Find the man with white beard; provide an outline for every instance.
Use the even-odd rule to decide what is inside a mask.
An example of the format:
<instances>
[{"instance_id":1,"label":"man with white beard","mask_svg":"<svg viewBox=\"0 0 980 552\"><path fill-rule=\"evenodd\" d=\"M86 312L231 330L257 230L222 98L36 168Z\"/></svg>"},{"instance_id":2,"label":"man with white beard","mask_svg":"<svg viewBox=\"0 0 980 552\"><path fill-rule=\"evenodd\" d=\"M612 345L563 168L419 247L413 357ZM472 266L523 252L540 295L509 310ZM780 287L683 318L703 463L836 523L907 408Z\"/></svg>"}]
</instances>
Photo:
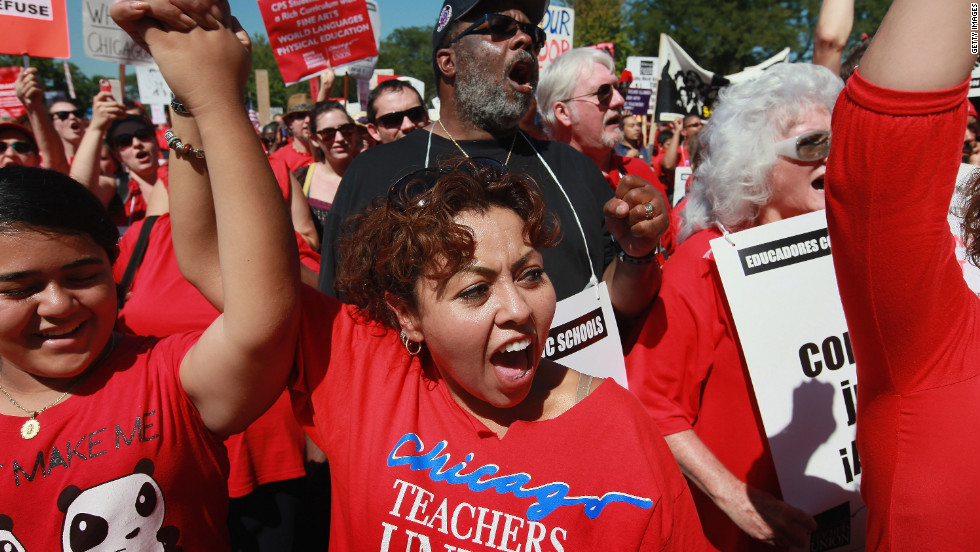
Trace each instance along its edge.
<instances>
[{"instance_id":1,"label":"man with white beard","mask_svg":"<svg viewBox=\"0 0 980 552\"><path fill-rule=\"evenodd\" d=\"M548 0L445 0L433 32L433 62L440 102L440 119L400 140L372 148L358 156L346 171L324 226L319 290L335 296L333 285L339 261L337 246L343 220L367 206L376 197L385 196L394 181L411 172L469 157L491 158L509 169L529 174L541 189L549 210L557 216L564 230L564 238L556 247L543 251L544 263L560 300L582 291L594 276L608 282L613 307L622 315L632 318L644 310L659 289L660 275L658 263L649 261L667 222L667 209L662 196L646 182L627 180L616 194L603 182L602 174L588 158L563 143L534 140L518 130L518 124L530 107L538 77L537 55L545 40L545 32L537 26L547 10Z\"/></svg>"},{"instance_id":2,"label":"man with white beard","mask_svg":"<svg viewBox=\"0 0 980 552\"><path fill-rule=\"evenodd\" d=\"M614 190L624 175L635 175L654 185L664 196L666 191L649 164L641 159L617 155L614 150L623 139L623 132L620 127L624 98L619 90L614 61L607 53L593 48L576 48L561 55L542 73L537 93L540 120L549 139L567 143L593 160Z\"/></svg>"}]
</instances>

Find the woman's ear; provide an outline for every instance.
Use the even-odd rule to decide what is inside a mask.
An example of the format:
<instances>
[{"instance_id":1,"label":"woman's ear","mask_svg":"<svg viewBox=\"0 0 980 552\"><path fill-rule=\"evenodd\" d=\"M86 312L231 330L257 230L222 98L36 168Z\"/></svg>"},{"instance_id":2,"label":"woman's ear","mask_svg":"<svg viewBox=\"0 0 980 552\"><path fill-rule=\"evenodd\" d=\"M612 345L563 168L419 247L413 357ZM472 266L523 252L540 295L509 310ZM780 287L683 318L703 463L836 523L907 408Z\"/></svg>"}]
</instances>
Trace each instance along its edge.
<instances>
[{"instance_id":1,"label":"woman's ear","mask_svg":"<svg viewBox=\"0 0 980 552\"><path fill-rule=\"evenodd\" d=\"M422 343L424 340L424 336L418 316L412 308L401 298L389 292L385 292L385 300L388 306L395 314L401 328L411 341Z\"/></svg>"},{"instance_id":2,"label":"woman's ear","mask_svg":"<svg viewBox=\"0 0 980 552\"><path fill-rule=\"evenodd\" d=\"M455 65L455 51L451 48L441 48L436 53L436 65L439 71L444 77L451 78L455 77L456 72Z\"/></svg>"}]
</instances>

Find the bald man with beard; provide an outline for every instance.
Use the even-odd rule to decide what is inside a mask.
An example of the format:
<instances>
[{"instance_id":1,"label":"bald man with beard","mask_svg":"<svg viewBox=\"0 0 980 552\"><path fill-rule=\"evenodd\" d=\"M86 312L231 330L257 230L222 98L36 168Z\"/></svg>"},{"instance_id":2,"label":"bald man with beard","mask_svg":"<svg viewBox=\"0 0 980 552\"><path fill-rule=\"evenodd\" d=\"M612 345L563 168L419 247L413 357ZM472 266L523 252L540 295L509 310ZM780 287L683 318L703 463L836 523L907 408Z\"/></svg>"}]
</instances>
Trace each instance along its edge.
<instances>
[{"instance_id":1,"label":"bald man with beard","mask_svg":"<svg viewBox=\"0 0 980 552\"><path fill-rule=\"evenodd\" d=\"M440 102L440 119L392 143L379 145L359 155L346 171L324 226L319 290L335 296L333 283L339 260L337 243L345 218L364 209L376 197L386 195L393 182L407 173L470 157L492 158L512 171L528 173L541 188L546 204L561 222L565 237L556 247L543 251L545 265L560 300L582 291L594 277L607 281L613 306L621 316L632 317L642 312L659 289L660 275L658 263L629 261L649 258L667 224L666 207L661 195L648 183L629 181L617 198L594 163L566 144L533 139L519 131L518 124L530 107L538 80L538 53L545 40L544 31L537 26L547 10L548 0L445 0L433 29L433 63ZM611 242L614 235L619 251Z\"/></svg>"}]
</instances>

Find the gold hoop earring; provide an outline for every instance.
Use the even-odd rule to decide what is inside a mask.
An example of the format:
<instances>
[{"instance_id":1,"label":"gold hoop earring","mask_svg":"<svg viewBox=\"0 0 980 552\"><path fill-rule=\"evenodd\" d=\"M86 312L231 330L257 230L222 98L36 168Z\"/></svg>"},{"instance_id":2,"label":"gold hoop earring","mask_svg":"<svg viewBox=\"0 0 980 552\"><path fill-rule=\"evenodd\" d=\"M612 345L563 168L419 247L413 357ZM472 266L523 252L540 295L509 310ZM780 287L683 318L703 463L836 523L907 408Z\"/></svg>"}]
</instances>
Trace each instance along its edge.
<instances>
[{"instance_id":1,"label":"gold hoop earring","mask_svg":"<svg viewBox=\"0 0 980 552\"><path fill-rule=\"evenodd\" d=\"M407 334L403 328L400 333L400 337L403 344L409 354L413 356L417 355L421 352L422 348L421 342L415 342L410 340Z\"/></svg>"}]
</instances>

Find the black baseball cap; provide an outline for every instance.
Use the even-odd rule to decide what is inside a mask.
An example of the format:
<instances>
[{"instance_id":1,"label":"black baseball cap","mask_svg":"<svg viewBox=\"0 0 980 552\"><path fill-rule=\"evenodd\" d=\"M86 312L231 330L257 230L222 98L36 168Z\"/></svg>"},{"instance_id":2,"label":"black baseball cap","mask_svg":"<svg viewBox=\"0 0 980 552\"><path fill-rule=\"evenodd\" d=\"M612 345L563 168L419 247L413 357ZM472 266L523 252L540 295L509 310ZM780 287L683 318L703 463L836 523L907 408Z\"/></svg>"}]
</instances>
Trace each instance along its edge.
<instances>
[{"instance_id":1,"label":"black baseball cap","mask_svg":"<svg viewBox=\"0 0 980 552\"><path fill-rule=\"evenodd\" d=\"M433 31L433 59L435 58L435 54L452 24L464 16L478 5L482 0L446 0L443 4ZM525 14L532 25L538 25L543 19L551 0L523 0L515 3Z\"/></svg>"}]
</instances>

